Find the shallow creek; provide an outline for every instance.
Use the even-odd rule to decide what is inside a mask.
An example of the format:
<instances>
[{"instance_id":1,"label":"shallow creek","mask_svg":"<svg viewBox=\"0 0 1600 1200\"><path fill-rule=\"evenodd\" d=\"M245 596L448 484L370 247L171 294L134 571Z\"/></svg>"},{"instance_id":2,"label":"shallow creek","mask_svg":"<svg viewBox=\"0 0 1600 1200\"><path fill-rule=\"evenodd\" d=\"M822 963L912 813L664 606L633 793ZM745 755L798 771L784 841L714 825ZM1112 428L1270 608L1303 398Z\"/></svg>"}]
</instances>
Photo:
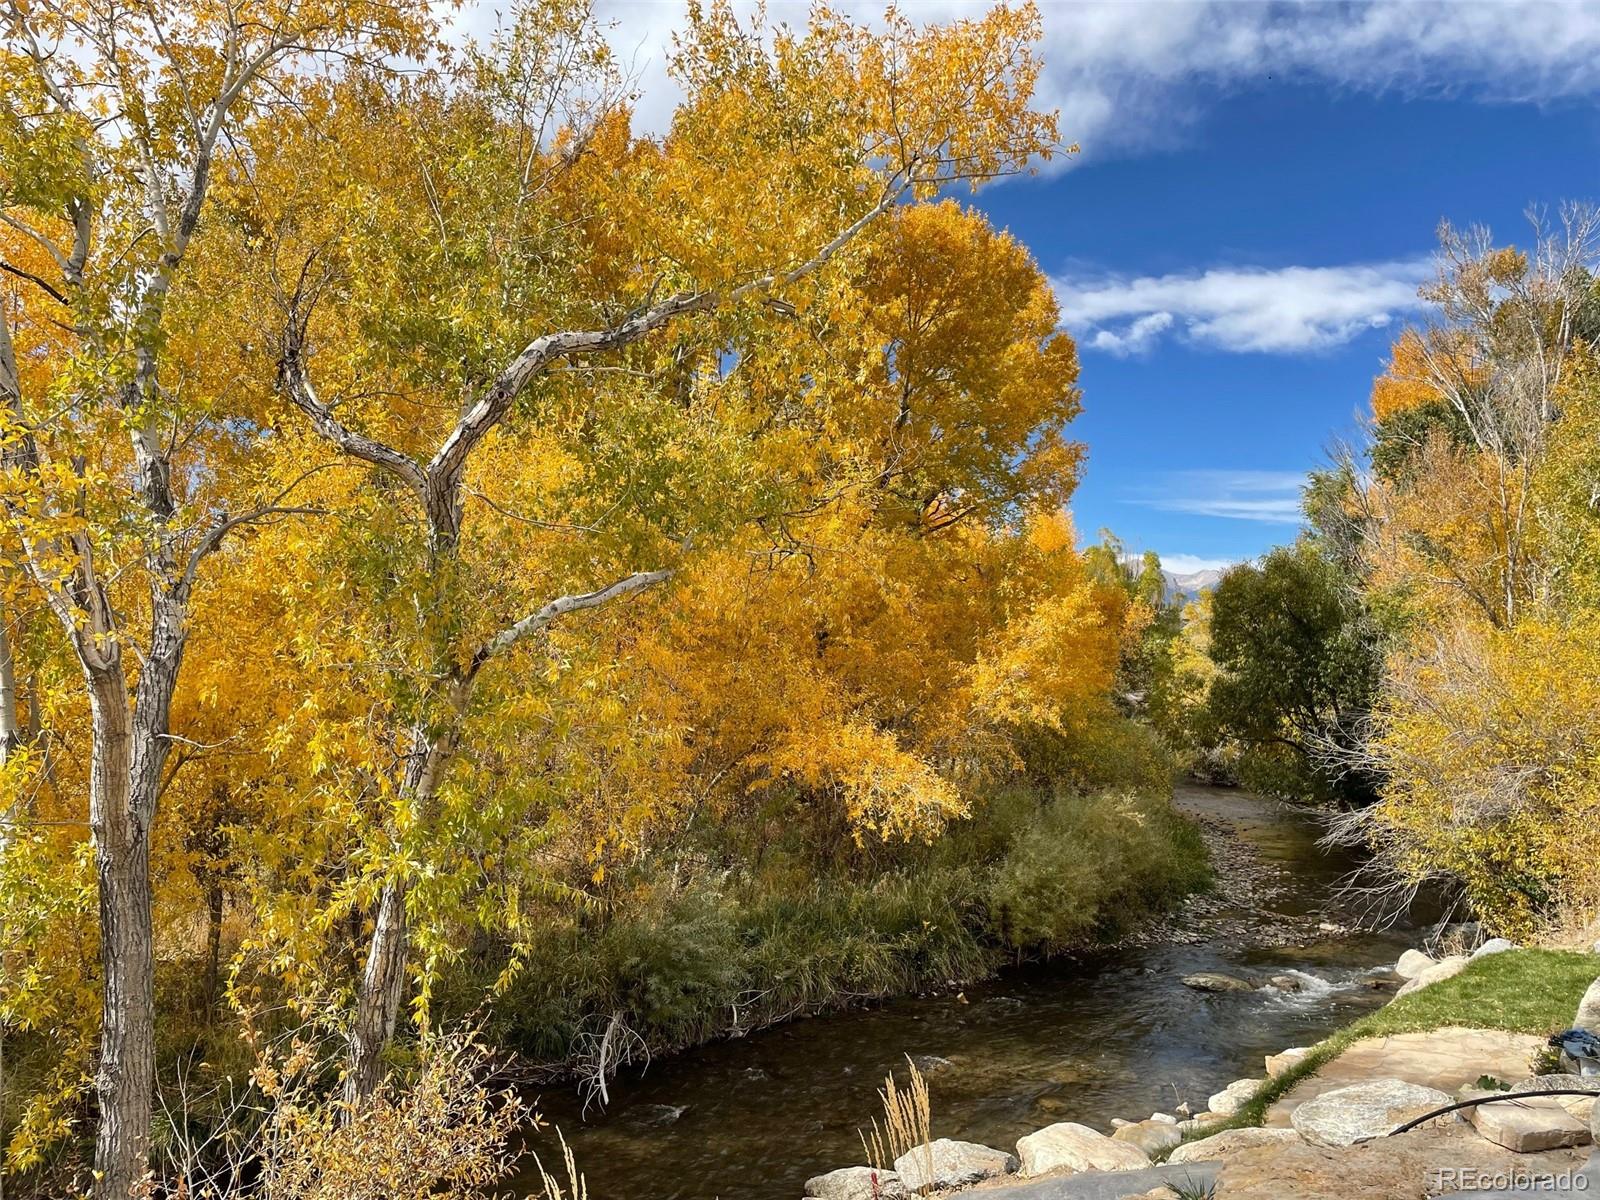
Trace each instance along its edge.
<instances>
[{"instance_id":1,"label":"shallow creek","mask_svg":"<svg viewBox=\"0 0 1600 1200\"><path fill-rule=\"evenodd\" d=\"M1352 933L1335 894L1352 861L1318 849L1315 820L1292 808L1237 790L1181 786L1175 803L1205 828L1216 863L1219 887L1131 944L1077 959L1014 969L986 985L798 1022L666 1059L612 1084L610 1110L582 1119L571 1097L547 1092L540 1108L569 1138L594 1200L797 1200L809 1175L864 1160L857 1130L879 1111L875 1088L910 1055L929 1078L934 1134L1010 1148L1019 1136L1057 1120L1077 1120L1108 1132L1112 1116L1139 1119L1187 1099L1199 1111L1211 1093L1240 1077L1261 1075L1264 1054L1311 1043L1389 996L1372 987L1372 975L1411 942L1404 933ZM1210 994L1186 988L1180 978L1198 970L1295 976L1300 990ZM532 1140L548 1166L560 1161L552 1133Z\"/></svg>"}]
</instances>

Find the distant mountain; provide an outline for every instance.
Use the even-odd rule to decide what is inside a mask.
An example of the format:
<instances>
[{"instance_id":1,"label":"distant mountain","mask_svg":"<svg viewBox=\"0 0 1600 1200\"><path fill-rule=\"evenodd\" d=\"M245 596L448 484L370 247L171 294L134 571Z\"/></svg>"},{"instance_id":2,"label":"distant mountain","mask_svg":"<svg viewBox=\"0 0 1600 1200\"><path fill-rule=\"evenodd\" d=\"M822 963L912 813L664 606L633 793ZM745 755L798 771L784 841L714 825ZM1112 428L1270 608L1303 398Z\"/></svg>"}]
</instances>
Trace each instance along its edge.
<instances>
[{"instance_id":1,"label":"distant mountain","mask_svg":"<svg viewBox=\"0 0 1600 1200\"><path fill-rule=\"evenodd\" d=\"M1224 574L1223 570L1209 569L1196 572L1181 574L1168 571L1163 572L1166 583L1166 598L1169 603L1177 602L1180 595L1191 602L1203 592L1214 589Z\"/></svg>"}]
</instances>

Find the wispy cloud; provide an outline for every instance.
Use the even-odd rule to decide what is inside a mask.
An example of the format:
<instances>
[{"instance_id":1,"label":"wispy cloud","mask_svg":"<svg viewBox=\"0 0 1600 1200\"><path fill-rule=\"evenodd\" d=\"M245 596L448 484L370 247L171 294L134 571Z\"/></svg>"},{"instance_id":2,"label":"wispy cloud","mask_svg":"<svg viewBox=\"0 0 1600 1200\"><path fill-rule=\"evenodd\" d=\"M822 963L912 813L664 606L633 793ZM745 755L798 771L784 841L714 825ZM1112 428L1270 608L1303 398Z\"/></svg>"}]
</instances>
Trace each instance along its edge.
<instances>
[{"instance_id":1,"label":"wispy cloud","mask_svg":"<svg viewBox=\"0 0 1600 1200\"><path fill-rule=\"evenodd\" d=\"M1171 0L1158 5L1128 0L1041 5L1043 28L1041 100L1060 109L1063 135L1085 148L1081 160L1181 142L1204 113L1204 101L1266 77L1316 79L1347 89L1428 96L1465 96L1492 101L1546 100L1600 94L1600 5L1591 0L1460 0L1454 3L1383 0L1355 5L1314 0L1293 4L1240 3L1223 0ZM636 117L641 130L663 131L680 93L665 69L673 31L683 29L684 4L673 0L598 0L598 16L611 23L612 46L637 77L641 97ZM905 8L915 19L933 21L980 14L989 0L921 0ZM508 3L473 4L448 17L460 32L486 32ZM767 25L804 26L808 0L768 0ZM873 21L883 13L883 0L862 0L849 11ZM755 0L735 0L737 10L748 15Z\"/></svg>"},{"instance_id":2,"label":"wispy cloud","mask_svg":"<svg viewBox=\"0 0 1600 1200\"><path fill-rule=\"evenodd\" d=\"M1245 470L1194 470L1170 473L1159 485L1129 496L1133 503L1168 511L1203 516L1297 526L1301 521L1300 495L1305 479L1304 473Z\"/></svg>"},{"instance_id":3,"label":"wispy cloud","mask_svg":"<svg viewBox=\"0 0 1600 1200\"><path fill-rule=\"evenodd\" d=\"M1429 274L1428 262L1421 260L1330 267L1216 268L1197 273L1137 277L1057 278L1053 282L1066 322L1085 347L1123 356L1149 352L1164 336L1177 336L1195 344L1232 352L1297 353L1320 350L1346 343L1366 330L1385 327L1420 306L1416 288Z\"/></svg>"}]
</instances>

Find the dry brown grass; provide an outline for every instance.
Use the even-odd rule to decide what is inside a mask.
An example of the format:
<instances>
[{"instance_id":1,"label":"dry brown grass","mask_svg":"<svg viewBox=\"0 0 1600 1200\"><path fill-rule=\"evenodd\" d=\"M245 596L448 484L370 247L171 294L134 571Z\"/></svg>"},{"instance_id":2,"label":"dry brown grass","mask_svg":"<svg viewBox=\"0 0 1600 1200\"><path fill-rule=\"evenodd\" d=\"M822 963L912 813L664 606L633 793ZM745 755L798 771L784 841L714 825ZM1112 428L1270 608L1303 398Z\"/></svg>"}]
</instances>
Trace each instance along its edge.
<instances>
[{"instance_id":1,"label":"dry brown grass","mask_svg":"<svg viewBox=\"0 0 1600 1200\"><path fill-rule=\"evenodd\" d=\"M563 1163L562 1168L567 1181L565 1186L547 1170L536 1153L533 1158L540 1177L541 1189L539 1196L542 1200L587 1200L586 1180L577 1167L572 1149L558 1129L557 1135L560 1142Z\"/></svg>"},{"instance_id":2,"label":"dry brown grass","mask_svg":"<svg viewBox=\"0 0 1600 1200\"><path fill-rule=\"evenodd\" d=\"M902 1090L891 1071L879 1093L884 1113L882 1124L877 1118L872 1119L870 1132L863 1130L860 1134L869 1164L883 1170L893 1170L896 1161L914 1149L920 1149L928 1156L923 1177L932 1177L932 1158L930 1121L931 1107L926 1081L914 1062L907 1056L909 1076L907 1085Z\"/></svg>"}]
</instances>

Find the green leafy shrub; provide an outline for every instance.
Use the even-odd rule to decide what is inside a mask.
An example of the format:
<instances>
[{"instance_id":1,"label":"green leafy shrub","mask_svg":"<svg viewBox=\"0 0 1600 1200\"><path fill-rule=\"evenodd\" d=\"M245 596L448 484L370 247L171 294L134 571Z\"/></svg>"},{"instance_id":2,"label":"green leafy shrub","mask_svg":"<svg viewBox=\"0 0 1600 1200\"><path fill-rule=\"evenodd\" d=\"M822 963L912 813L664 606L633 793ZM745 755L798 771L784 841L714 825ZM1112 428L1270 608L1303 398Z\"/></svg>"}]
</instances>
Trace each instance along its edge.
<instances>
[{"instance_id":1,"label":"green leafy shrub","mask_svg":"<svg viewBox=\"0 0 1600 1200\"><path fill-rule=\"evenodd\" d=\"M996 871L989 894L998 929L1012 947L1048 952L1066 948L1117 932L1123 914L1150 911L1205 885L1209 878L1204 847L1193 827L1173 814L1167 802L1133 792L1111 792L1088 796L1060 793L1041 808L1036 821L1020 830L1013 847Z\"/></svg>"}]
</instances>

